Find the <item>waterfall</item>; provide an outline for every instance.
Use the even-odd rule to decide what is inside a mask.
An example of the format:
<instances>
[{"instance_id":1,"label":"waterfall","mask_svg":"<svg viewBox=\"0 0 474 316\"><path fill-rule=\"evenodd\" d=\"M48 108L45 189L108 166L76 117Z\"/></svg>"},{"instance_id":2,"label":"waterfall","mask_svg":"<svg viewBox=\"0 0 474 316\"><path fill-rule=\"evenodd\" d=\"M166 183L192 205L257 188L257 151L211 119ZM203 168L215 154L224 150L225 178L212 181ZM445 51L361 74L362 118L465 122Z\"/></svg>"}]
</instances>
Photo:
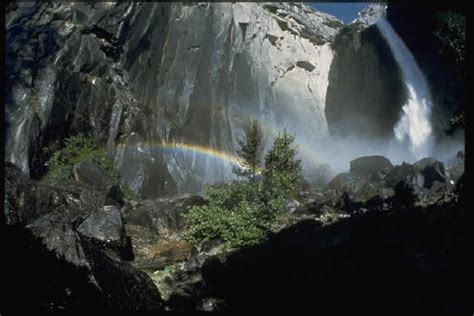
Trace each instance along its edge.
<instances>
[{"instance_id":1,"label":"waterfall","mask_svg":"<svg viewBox=\"0 0 474 316\"><path fill-rule=\"evenodd\" d=\"M385 18L381 18L377 24L378 28L388 44L402 72L403 80L407 90L408 95L408 99L406 103L402 108L403 112L401 117L394 127L394 133L398 142L403 143L408 139L410 146L411 153L418 159L430 156L434 140L433 139L432 130L430 122L432 105L431 96L427 83L412 54L403 41L396 33L390 24Z\"/></svg>"}]
</instances>

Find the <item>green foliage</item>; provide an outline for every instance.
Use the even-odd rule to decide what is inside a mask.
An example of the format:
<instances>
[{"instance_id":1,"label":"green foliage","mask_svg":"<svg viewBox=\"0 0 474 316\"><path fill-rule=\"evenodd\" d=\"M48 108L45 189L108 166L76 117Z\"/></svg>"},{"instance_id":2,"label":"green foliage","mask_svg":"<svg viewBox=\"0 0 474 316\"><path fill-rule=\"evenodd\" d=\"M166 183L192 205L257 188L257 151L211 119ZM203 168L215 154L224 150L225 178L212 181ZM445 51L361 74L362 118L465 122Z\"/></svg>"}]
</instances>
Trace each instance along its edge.
<instances>
[{"instance_id":1,"label":"green foliage","mask_svg":"<svg viewBox=\"0 0 474 316\"><path fill-rule=\"evenodd\" d=\"M269 190L273 192L277 196L297 196L299 185L302 178L302 173L301 160L296 159L297 150L291 147L294 141L294 137L288 134L285 130L282 136L281 134L276 138L272 147L265 157L265 165L264 176L265 182Z\"/></svg>"},{"instance_id":2,"label":"green foliage","mask_svg":"<svg viewBox=\"0 0 474 316\"><path fill-rule=\"evenodd\" d=\"M198 245L206 241L215 240L219 240L233 247L249 246L260 242L267 236L264 228L261 224L265 209L259 198L259 194L261 194L260 184L256 182L245 182L241 181L219 186L207 186L205 192L209 200L209 204L201 206L193 206L185 216L186 226L185 238L191 242Z\"/></svg>"},{"instance_id":3,"label":"green foliage","mask_svg":"<svg viewBox=\"0 0 474 316\"><path fill-rule=\"evenodd\" d=\"M249 124L245 132L244 139L239 141L239 144L241 149L236 152L241 157L243 161L242 163L246 169L236 169L232 170L238 175L251 179L255 177L258 169L261 162L262 146L263 134L260 124L256 120L252 120Z\"/></svg>"},{"instance_id":4,"label":"green foliage","mask_svg":"<svg viewBox=\"0 0 474 316\"><path fill-rule=\"evenodd\" d=\"M340 28L344 26L344 23L341 22L337 20L327 20L323 22L323 24L329 27L334 28Z\"/></svg>"},{"instance_id":5,"label":"green foliage","mask_svg":"<svg viewBox=\"0 0 474 316\"><path fill-rule=\"evenodd\" d=\"M135 201L139 199L139 197L137 193L132 190L128 187L123 187L124 200L125 199L127 201Z\"/></svg>"},{"instance_id":6,"label":"green foliage","mask_svg":"<svg viewBox=\"0 0 474 316\"><path fill-rule=\"evenodd\" d=\"M50 159L46 164L49 170L49 179L54 182L61 180L68 179L73 176L73 166L81 161L92 160L109 173L113 178L118 179L119 177L119 173L114 166L113 161L108 157L104 148L98 146L93 139L80 134L76 136L71 136L65 140L65 146L54 153Z\"/></svg>"},{"instance_id":7,"label":"green foliage","mask_svg":"<svg viewBox=\"0 0 474 316\"><path fill-rule=\"evenodd\" d=\"M443 54L453 56L458 67L462 67L464 64L466 49L465 51L466 39L465 31L466 27L466 20L464 16L458 13L452 12L438 12L437 15L439 22L439 26L433 33L438 42L439 51Z\"/></svg>"},{"instance_id":8,"label":"green foliage","mask_svg":"<svg viewBox=\"0 0 474 316\"><path fill-rule=\"evenodd\" d=\"M295 158L296 150L290 147L295 139L285 132L276 138L272 148L265 158L265 164L266 170L263 171L263 178L259 179L253 174L243 181L235 181L231 183L206 187L205 192L209 202L207 205L193 206L185 216L186 228L185 238L191 242L198 245L211 240L219 240L232 247L239 247L252 245L261 242L267 235L284 209L289 195L296 195L301 176L301 161ZM241 146L251 143L257 146L248 146L253 149L246 152L255 153L260 142L242 141ZM256 129L250 128L250 132ZM250 155L251 159L256 156Z\"/></svg>"}]
</instances>

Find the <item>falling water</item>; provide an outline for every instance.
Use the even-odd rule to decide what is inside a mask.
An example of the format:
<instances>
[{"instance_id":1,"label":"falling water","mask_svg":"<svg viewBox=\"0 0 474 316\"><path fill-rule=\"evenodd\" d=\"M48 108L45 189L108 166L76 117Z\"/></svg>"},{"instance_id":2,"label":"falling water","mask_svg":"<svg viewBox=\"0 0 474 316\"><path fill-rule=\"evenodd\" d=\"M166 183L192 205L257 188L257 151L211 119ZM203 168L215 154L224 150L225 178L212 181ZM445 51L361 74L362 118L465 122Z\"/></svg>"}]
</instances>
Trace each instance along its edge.
<instances>
[{"instance_id":1,"label":"falling water","mask_svg":"<svg viewBox=\"0 0 474 316\"><path fill-rule=\"evenodd\" d=\"M433 144L433 139L432 130L430 122L432 101L428 85L412 54L403 41L396 33L388 21L383 17L377 24L378 28L388 44L395 58L401 69L405 85L407 89L408 99L402 109L403 113L400 119L395 126L394 133L397 140L402 143L408 139L412 154L418 159L429 156L431 152Z\"/></svg>"}]
</instances>

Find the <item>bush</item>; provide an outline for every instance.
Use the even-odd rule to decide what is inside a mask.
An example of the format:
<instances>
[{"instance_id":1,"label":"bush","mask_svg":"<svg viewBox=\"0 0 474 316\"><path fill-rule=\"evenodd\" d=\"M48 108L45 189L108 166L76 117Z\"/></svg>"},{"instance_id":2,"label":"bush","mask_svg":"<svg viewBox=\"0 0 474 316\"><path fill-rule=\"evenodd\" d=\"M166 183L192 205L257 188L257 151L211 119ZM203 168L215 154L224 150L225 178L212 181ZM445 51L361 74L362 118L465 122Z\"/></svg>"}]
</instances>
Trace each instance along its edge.
<instances>
[{"instance_id":1,"label":"bush","mask_svg":"<svg viewBox=\"0 0 474 316\"><path fill-rule=\"evenodd\" d=\"M80 134L76 136L71 136L65 140L65 146L53 154L46 164L49 170L48 177L50 181L55 182L72 178L73 174L73 166L82 161L91 160L109 173L114 179L119 179L119 172L114 166L113 161L108 157L105 149L97 145L93 139Z\"/></svg>"},{"instance_id":2,"label":"bush","mask_svg":"<svg viewBox=\"0 0 474 316\"><path fill-rule=\"evenodd\" d=\"M344 23L341 22L337 20L327 20L323 22L323 24L329 27L334 28L340 28L344 26Z\"/></svg>"},{"instance_id":3,"label":"bush","mask_svg":"<svg viewBox=\"0 0 474 316\"><path fill-rule=\"evenodd\" d=\"M192 207L188 213L184 216L187 229L185 233L185 239L197 245L201 245L204 242L212 240L219 240L233 247L249 246L257 243L263 240L266 235L264 222L265 205L262 204L260 196L261 192L260 188L261 184L254 182L236 182L231 183L218 186L210 186L206 187L205 192L209 200L209 205L196 206Z\"/></svg>"}]
</instances>

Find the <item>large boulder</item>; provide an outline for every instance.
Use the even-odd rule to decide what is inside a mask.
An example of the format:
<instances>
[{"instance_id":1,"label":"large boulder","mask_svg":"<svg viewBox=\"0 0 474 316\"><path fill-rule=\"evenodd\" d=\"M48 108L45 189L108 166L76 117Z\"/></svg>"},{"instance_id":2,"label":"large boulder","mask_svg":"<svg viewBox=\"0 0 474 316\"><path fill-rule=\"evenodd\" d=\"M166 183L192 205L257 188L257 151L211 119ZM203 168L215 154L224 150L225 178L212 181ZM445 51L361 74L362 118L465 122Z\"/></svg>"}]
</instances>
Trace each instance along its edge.
<instances>
[{"instance_id":1,"label":"large boulder","mask_svg":"<svg viewBox=\"0 0 474 316\"><path fill-rule=\"evenodd\" d=\"M163 236L171 236L180 231L184 226L184 219L183 215L188 211L189 207L196 205L201 205L205 202L204 198L198 195L193 195L187 193L183 194L171 195L152 200L145 200L136 209L127 209L125 212L125 220L128 224L132 224L147 227L152 231Z\"/></svg>"},{"instance_id":2,"label":"large boulder","mask_svg":"<svg viewBox=\"0 0 474 316\"><path fill-rule=\"evenodd\" d=\"M146 274L121 262L120 253L107 250L123 250L127 246L124 242L124 227L120 217L120 211L114 206L106 206L106 200L103 193L87 187L65 185L62 189L44 186L29 179L14 166L8 163L6 170L6 181L5 214L6 221L2 226L3 240L8 242L8 248L11 252L9 260L9 273L13 279L5 282L12 296L21 297L23 305L40 310L58 310L62 309L77 310L92 309L93 305L100 309L158 311L162 309L162 301L158 290ZM22 306L15 306L6 295L6 309L22 309ZM33 284L41 284L40 289ZM25 256L29 263L25 264ZM46 288L48 293L42 293Z\"/></svg>"},{"instance_id":3,"label":"large boulder","mask_svg":"<svg viewBox=\"0 0 474 316\"><path fill-rule=\"evenodd\" d=\"M435 181L443 183L447 181L444 164L441 162L433 158L425 158L416 162L412 165L405 162L401 165L396 166L390 170L384 179L386 186L393 187L397 182L403 181L418 189L424 188L427 189L431 189Z\"/></svg>"},{"instance_id":4,"label":"large boulder","mask_svg":"<svg viewBox=\"0 0 474 316\"><path fill-rule=\"evenodd\" d=\"M446 182L446 177L445 168L443 163L433 158L429 157L421 160L415 163L414 166L415 170L419 171L423 176L424 180L424 188L430 189L436 180L442 183Z\"/></svg>"},{"instance_id":5,"label":"large boulder","mask_svg":"<svg viewBox=\"0 0 474 316\"><path fill-rule=\"evenodd\" d=\"M335 176L328 184L326 188L328 190L334 190L350 192L354 192L363 186L364 181L361 177L353 173L349 172L343 172Z\"/></svg>"},{"instance_id":6,"label":"large boulder","mask_svg":"<svg viewBox=\"0 0 474 316\"><path fill-rule=\"evenodd\" d=\"M117 180L115 180L103 169L90 160L85 160L76 164L73 168L74 176L76 181L81 182L90 186L96 189L105 193L107 198L118 203L121 207L124 203L123 198L123 193L119 184Z\"/></svg>"},{"instance_id":7,"label":"large boulder","mask_svg":"<svg viewBox=\"0 0 474 316\"><path fill-rule=\"evenodd\" d=\"M78 226L77 231L86 237L100 244L123 246L125 242L125 231L121 213L119 209L114 206L107 205L90 215Z\"/></svg>"},{"instance_id":8,"label":"large boulder","mask_svg":"<svg viewBox=\"0 0 474 316\"><path fill-rule=\"evenodd\" d=\"M350 164L350 172L360 176L364 177L375 174L384 170L385 169L389 169L393 167L392 163L386 157L378 155L372 156L364 156L351 161Z\"/></svg>"}]
</instances>

